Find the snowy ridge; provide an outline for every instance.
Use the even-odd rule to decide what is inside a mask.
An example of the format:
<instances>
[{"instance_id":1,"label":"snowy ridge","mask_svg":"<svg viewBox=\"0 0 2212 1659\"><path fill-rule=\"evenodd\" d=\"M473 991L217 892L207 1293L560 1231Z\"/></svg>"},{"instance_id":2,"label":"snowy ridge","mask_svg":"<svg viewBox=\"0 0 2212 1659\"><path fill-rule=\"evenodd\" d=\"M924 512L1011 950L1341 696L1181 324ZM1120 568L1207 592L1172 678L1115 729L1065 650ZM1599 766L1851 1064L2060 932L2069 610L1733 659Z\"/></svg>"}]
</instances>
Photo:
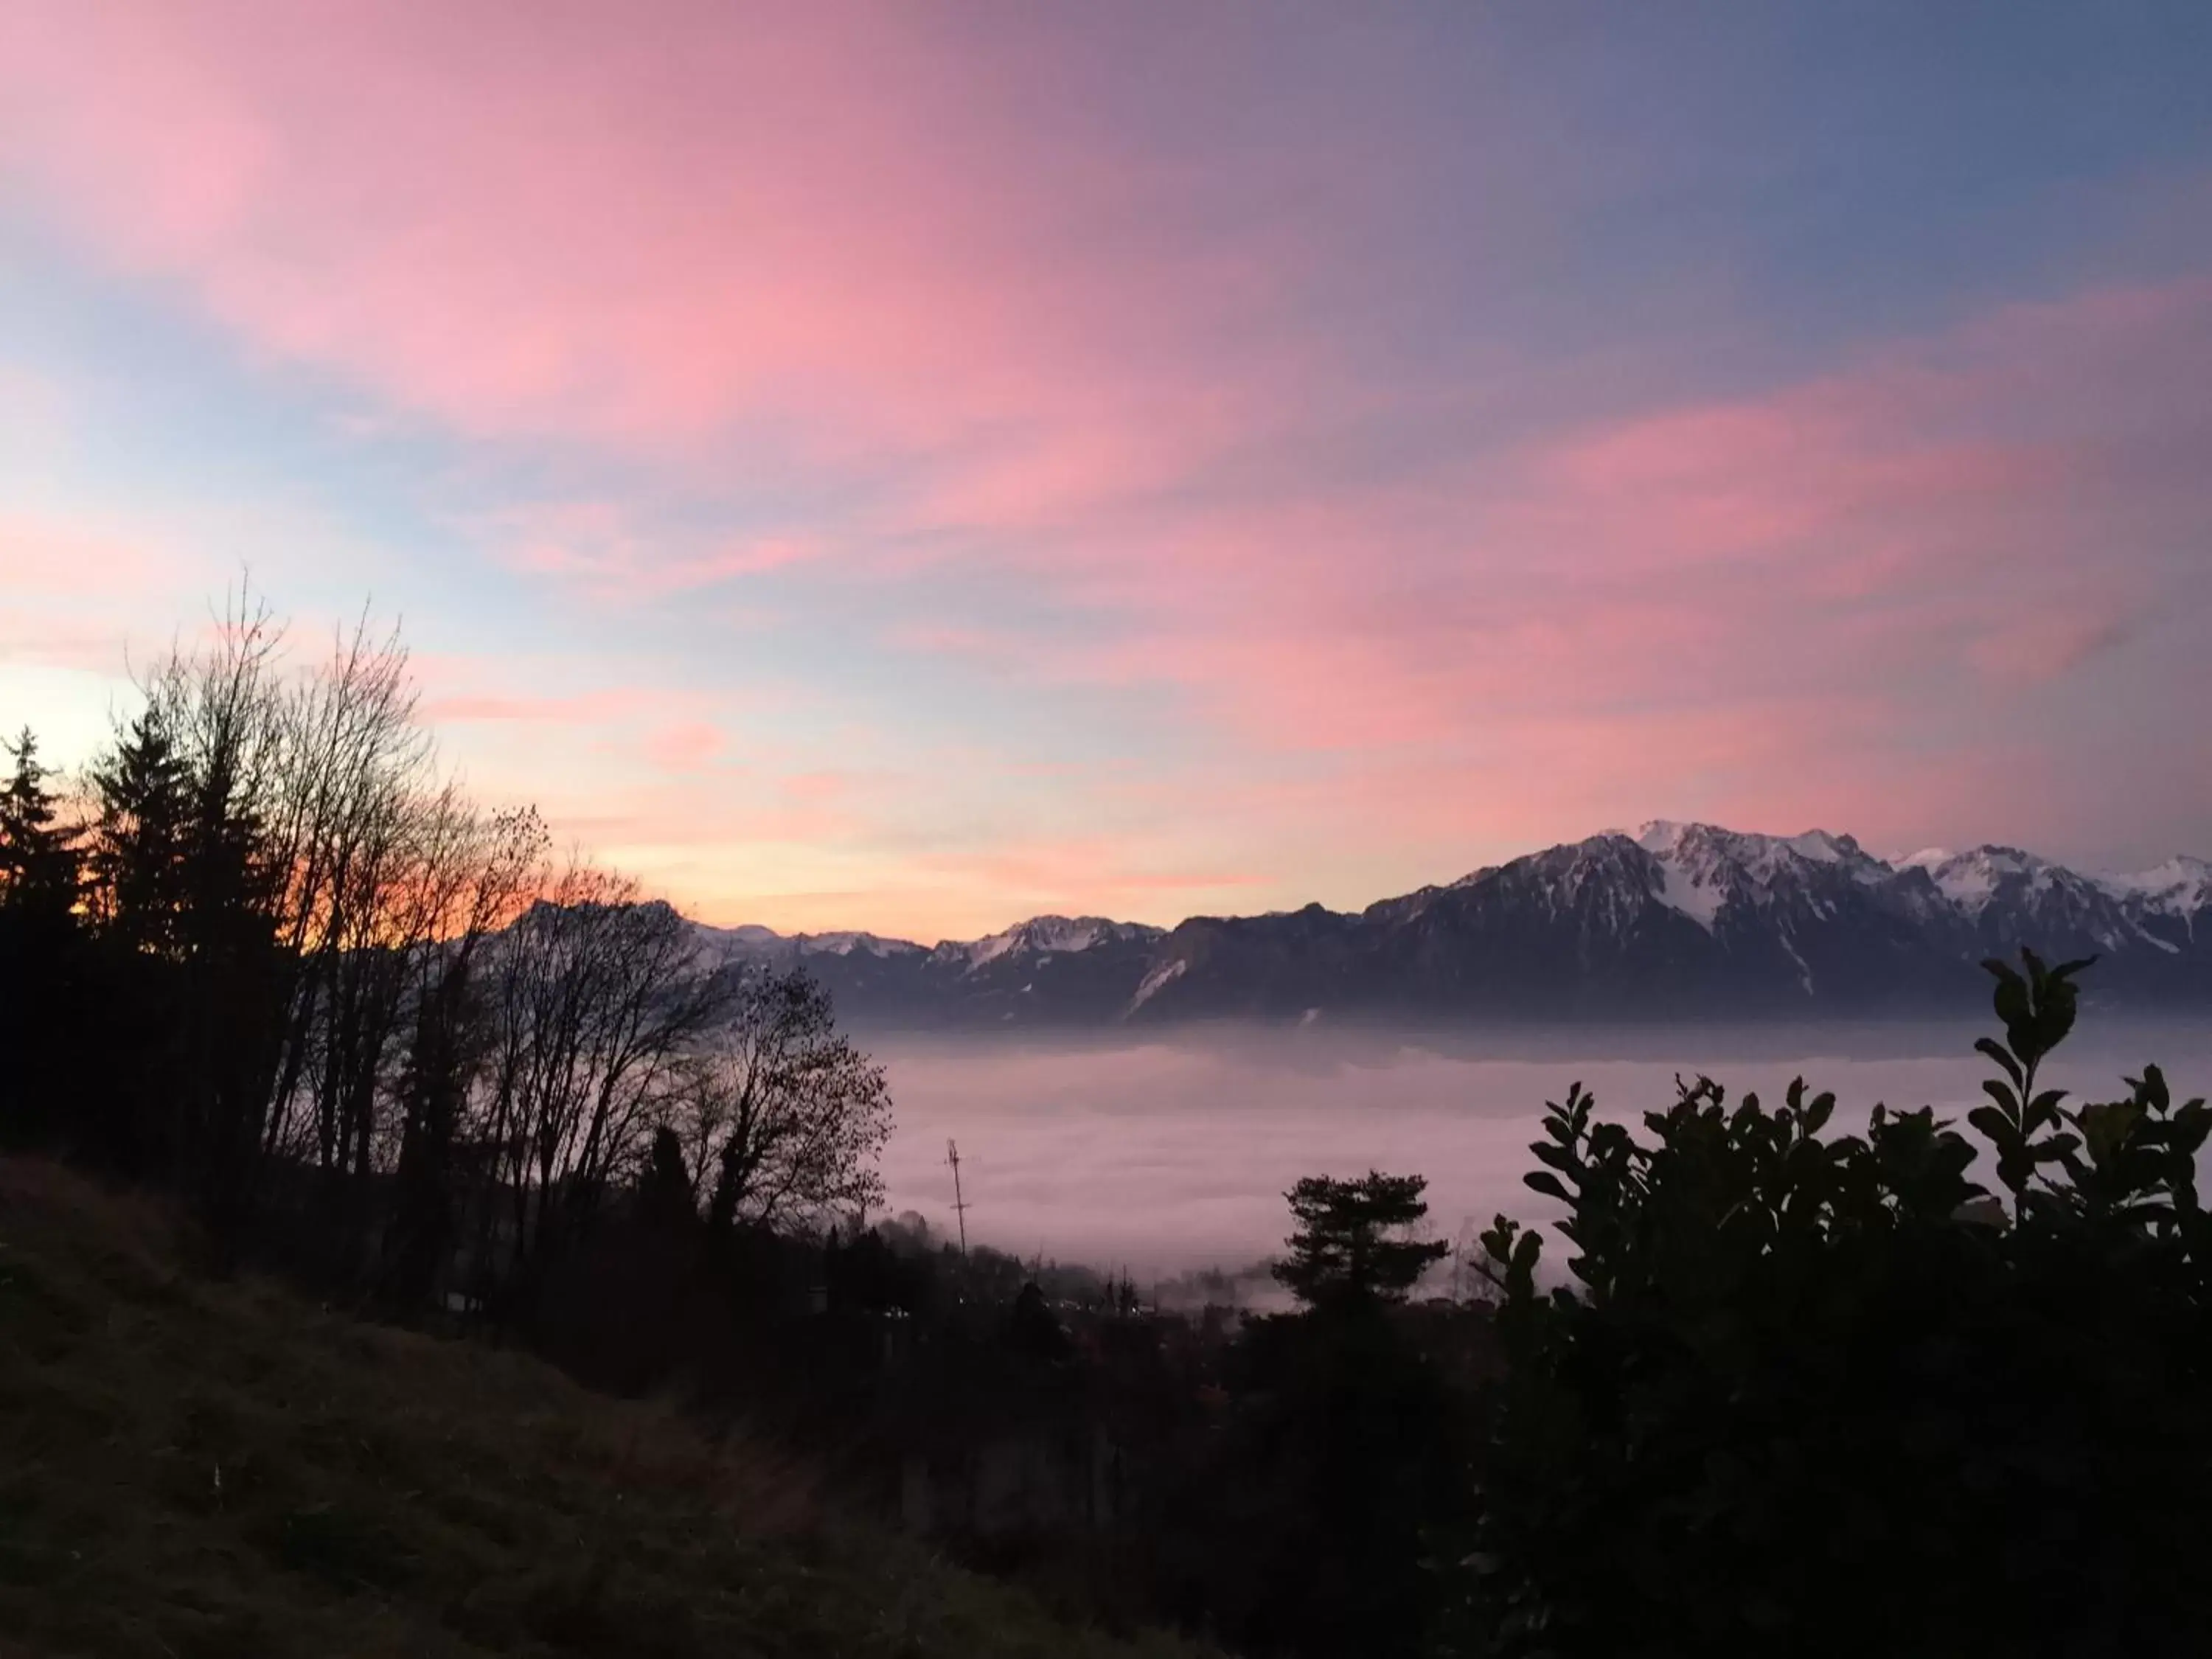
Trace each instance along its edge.
<instances>
[{"instance_id":1,"label":"snowy ridge","mask_svg":"<svg viewBox=\"0 0 2212 1659\"><path fill-rule=\"evenodd\" d=\"M1656 861L1660 878L1653 894L1662 904L1686 916L1711 934L1726 910L1764 909L1792 899L1804 899L1817 915L1832 914L1833 900L1808 895L1808 890L1841 877L1863 885L1877 885L1895 875L1891 867L1866 854L1853 838L1816 830L1786 836L1739 832L1711 825L1654 820L1633 832L1614 831L1607 834L1632 842Z\"/></svg>"},{"instance_id":2,"label":"snowy ridge","mask_svg":"<svg viewBox=\"0 0 2212 1659\"><path fill-rule=\"evenodd\" d=\"M2119 896L2134 898L2153 911L2179 917L2191 917L2212 906L2212 862L2193 857L2178 856L2148 871L2134 875L2111 878L2107 884Z\"/></svg>"},{"instance_id":3,"label":"snowy ridge","mask_svg":"<svg viewBox=\"0 0 2212 1659\"><path fill-rule=\"evenodd\" d=\"M933 954L941 959L963 962L971 973L1004 957L1024 956L1048 957L1079 953L1104 944L1147 943L1161 937L1164 930L1139 924L1118 922L1099 917L1069 918L1055 915L1032 918L1001 932L972 942L941 944Z\"/></svg>"},{"instance_id":4,"label":"snowy ridge","mask_svg":"<svg viewBox=\"0 0 2212 1659\"><path fill-rule=\"evenodd\" d=\"M847 956L857 951L878 957L919 953L921 947L905 940L883 938L866 932L841 931L819 933L803 933L794 936L794 941L806 952Z\"/></svg>"},{"instance_id":5,"label":"snowy ridge","mask_svg":"<svg viewBox=\"0 0 2212 1659\"><path fill-rule=\"evenodd\" d=\"M2034 890L2046 890L2064 878L2087 880L2045 859L2017 848L1986 844L1959 854L1939 848L1925 849L1899 861L1899 869L1924 869L1942 895L1970 916L1980 914L2008 883L2023 883Z\"/></svg>"},{"instance_id":6,"label":"snowy ridge","mask_svg":"<svg viewBox=\"0 0 2212 1659\"><path fill-rule=\"evenodd\" d=\"M2009 845L1928 850L1886 862L1849 836L1818 829L1775 836L1661 819L1542 850L1343 914L1316 905L1258 916L1192 918L1171 931L1095 916L1039 915L981 939L925 945L855 931L784 937L764 928L700 929L701 942L742 960L808 967L857 1018L916 1026L1109 1025L1255 1017L1309 1023L1337 1019L1652 1018L1921 1012L1981 1000L1984 959L2030 947L2052 958L2099 957L2091 994L2112 1002L2197 1012L2212 1007L2212 861L2180 856L2132 876L2092 875Z\"/></svg>"},{"instance_id":7,"label":"snowy ridge","mask_svg":"<svg viewBox=\"0 0 2212 1659\"><path fill-rule=\"evenodd\" d=\"M1610 830L1582 842L1473 871L1452 882L1371 907L1377 912L1442 895L1469 892L1541 863L1555 908L1610 875L1603 848L1625 841L1650 856L1650 897L1712 933L1724 917L1798 901L1814 915L1832 915L1834 903L1813 889L1842 876L1863 889L1883 889L1922 873L1945 908L1971 922L1999 902L2069 905L2087 920L2107 904L2128 932L2143 918L2168 918L2188 925L2212 907L2212 861L2184 855L2135 875L2093 877L2020 848L1991 843L1960 851L1929 848L1889 863L1869 854L1853 837L1816 829L1788 836L1742 832L1708 824L1653 819L1633 830ZM757 924L699 929L743 951L794 946L803 955L921 956L972 972L1005 958L1073 955L1106 945L1146 945L1166 938L1168 929L1099 917L1045 915L977 939L943 942L933 947L856 930L782 935ZM2115 945L2124 934L2106 927Z\"/></svg>"}]
</instances>

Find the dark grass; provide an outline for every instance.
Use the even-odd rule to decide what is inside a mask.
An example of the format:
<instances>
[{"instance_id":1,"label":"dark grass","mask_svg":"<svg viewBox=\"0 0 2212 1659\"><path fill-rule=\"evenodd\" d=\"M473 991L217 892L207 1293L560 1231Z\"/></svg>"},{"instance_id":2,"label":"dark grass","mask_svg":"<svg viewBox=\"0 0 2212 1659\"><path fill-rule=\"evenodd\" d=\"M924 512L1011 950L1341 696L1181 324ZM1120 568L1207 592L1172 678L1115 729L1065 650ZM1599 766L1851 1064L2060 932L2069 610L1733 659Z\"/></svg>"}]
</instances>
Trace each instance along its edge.
<instances>
[{"instance_id":1,"label":"dark grass","mask_svg":"<svg viewBox=\"0 0 2212 1659\"><path fill-rule=\"evenodd\" d=\"M1128 1642L1058 1623L1024 1594L948 1566L913 1545L840 1522L802 1463L736 1437L714 1440L667 1408L595 1396L527 1356L356 1322L258 1281L211 1281L191 1270L191 1236L153 1204L111 1194L41 1161L0 1159L0 1651L183 1659L258 1656L521 1655L735 1659L1012 1659L1016 1655L1139 1659L1195 1652L1164 1638Z\"/></svg>"}]
</instances>

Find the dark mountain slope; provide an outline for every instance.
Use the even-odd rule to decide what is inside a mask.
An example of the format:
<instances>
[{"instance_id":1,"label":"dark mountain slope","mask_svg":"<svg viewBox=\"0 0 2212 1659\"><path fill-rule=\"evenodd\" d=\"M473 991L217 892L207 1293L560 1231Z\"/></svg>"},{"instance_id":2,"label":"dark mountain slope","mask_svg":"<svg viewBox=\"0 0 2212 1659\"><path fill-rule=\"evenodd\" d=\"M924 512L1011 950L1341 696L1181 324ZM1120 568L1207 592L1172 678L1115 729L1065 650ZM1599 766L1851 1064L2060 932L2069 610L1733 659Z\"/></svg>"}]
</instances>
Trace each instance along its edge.
<instances>
[{"instance_id":1,"label":"dark mountain slope","mask_svg":"<svg viewBox=\"0 0 2212 1659\"><path fill-rule=\"evenodd\" d=\"M1970 1006L1983 992L1978 961L2027 945L2054 957L2099 956L2092 996L2145 1010L2212 1012L2212 866L2185 857L2136 878L2096 878L2010 848L1927 853L1893 864L1870 855L1851 837L1816 831L1784 837L1661 822L1548 849L1346 915L1319 908L1245 918L1194 918L1167 932L1096 919L1037 918L983 940L925 947L859 933L781 938L750 928L711 936L740 956L803 963L829 983L846 1016L863 1024L940 1029L1103 1028L1239 1018L1428 1022L1869 1017Z\"/></svg>"}]
</instances>

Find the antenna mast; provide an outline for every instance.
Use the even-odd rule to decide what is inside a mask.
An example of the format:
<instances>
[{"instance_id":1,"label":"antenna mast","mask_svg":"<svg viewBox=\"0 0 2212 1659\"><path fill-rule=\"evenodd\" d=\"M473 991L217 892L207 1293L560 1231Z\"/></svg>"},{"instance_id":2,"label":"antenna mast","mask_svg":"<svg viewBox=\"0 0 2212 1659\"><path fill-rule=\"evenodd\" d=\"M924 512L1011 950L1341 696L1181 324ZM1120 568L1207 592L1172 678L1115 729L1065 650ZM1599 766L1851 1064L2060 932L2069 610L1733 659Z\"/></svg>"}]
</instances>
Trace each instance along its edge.
<instances>
[{"instance_id":1,"label":"antenna mast","mask_svg":"<svg viewBox=\"0 0 2212 1659\"><path fill-rule=\"evenodd\" d=\"M964 1258L968 1249L965 1232L965 1212L968 1207L963 1196L960 1178L960 1158L955 1140L948 1139L946 1161L951 1170L955 1188L955 1209L958 1218L961 1250Z\"/></svg>"}]
</instances>

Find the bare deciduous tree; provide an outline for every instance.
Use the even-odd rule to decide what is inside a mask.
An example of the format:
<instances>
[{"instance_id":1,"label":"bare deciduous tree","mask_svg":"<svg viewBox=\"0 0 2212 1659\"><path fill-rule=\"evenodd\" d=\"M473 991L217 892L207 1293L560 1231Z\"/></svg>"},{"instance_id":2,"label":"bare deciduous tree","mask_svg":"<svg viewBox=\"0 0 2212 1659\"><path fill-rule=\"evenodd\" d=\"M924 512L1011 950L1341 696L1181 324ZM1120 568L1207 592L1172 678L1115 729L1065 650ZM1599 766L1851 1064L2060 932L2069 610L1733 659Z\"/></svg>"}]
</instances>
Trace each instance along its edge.
<instances>
[{"instance_id":1,"label":"bare deciduous tree","mask_svg":"<svg viewBox=\"0 0 2212 1659\"><path fill-rule=\"evenodd\" d=\"M420 930L428 941L412 952L411 1030L407 1050L391 1085L397 1109L387 1160L394 1172L392 1214L384 1242L380 1292L401 1306L419 1303L427 1294L453 1243L471 1191L490 1171L463 1169L456 1155L468 1100L490 1051L493 1025L478 965L485 945L519 915L544 867L545 830L535 811L523 810L483 817L452 793L430 821L436 833L425 843L417 900L427 914Z\"/></svg>"},{"instance_id":2,"label":"bare deciduous tree","mask_svg":"<svg viewBox=\"0 0 2212 1659\"><path fill-rule=\"evenodd\" d=\"M546 1255L589 1227L615 1178L634 1166L682 1078L684 1060L731 1011L738 983L732 971L702 957L689 924L665 903L646 902L626 879L574 862L502 936L490 962L495 1049L477 1105L476 1133L491 1154L510 1208L507 1253L514 1273L525 1278Z\"/></svg>"},{"instance_id":3,"label":"bare deciduous tree","mask_svg":"<svg viewBox=\"0 0 2212 1659\"><path fill-rule=\"evenodd\" d=\"M890 1107L884 1072L836 1029L830 994L811 975L795 969L745 977L732 1018L679 1064L673 1126L686 1145L688 1164L701 1182L710 1182L709 1221L720 1231L733 1225L813 1226L825 1218L865 1211L882 1201L882 1184L874 1163L890 1132Z\"/></svg>"},{"instance_id":4,"label":"bare deciduous tree","mask_svg":"<svg viewBox=\"0 0 2212 1659\"><path fill-rule=\"evenodd\" d=\"M274 927L275 896L283 884L282 864L271 853L266 831L282 750L281 625L243 589L220 615L211 644L198 653L173 652L142 688L182 770L184 819L174 851L178 929L173 945L179 967L173 1091L154 1136L166 1161L205 1204L221 1242L234 1239L253 1203L261 1138L280 1045L270 1005L285 970Z\"/></svg>"},{"instance_id":5,"label":"bare deciduous tree","mask_svg":"<svg viewBox=\"0 0 2212 1659\"><path fill-rule=\"evenodd\" d=\"M199 647L175 649L143 684L147 704L96 767L86 918L143 1025L115 1066L127 1098L106 1128L119 1158L197 1184L234 1235L286 1194L295 1252L313 1249L319 1272L410 1302L426 1295L473 1223L475 1274L522 1279L589 1228L611 1188L638 1168L656 1129L682 1129L720 1220L798 1225L873 1202L889 1109L881 1072L836 1033L826 994L800 976L754 978L708 952L684 918L623 878L574 861L555 867L535 813L485 814L441 773L400 637L356 621L305 672L288 665L283 627L243 589Z\"/></svg>"},{"instance_id":6,"label":"bare deciduous tree","mask_svg":"<svg viewBox=\"0 0 2212 1659\"><path fill-rule=\"evenodd\" d=\"M283 879L277 920L289 973L284 1019L285 1059L273 1092L267 1137L273 1151L297 1129L292 1113L307 1108L307 1148L327 1176L366 1179L377 1134L378 1086L400 1031L410 957L428 941L422 927L434 916L421 902L424 857L442 836L439 818L459 801L434 786L430 739L414 718L416 695L398 635L373 637L365 617L338 639L326 667L296 682L284 700L279 724L283 737L267 833Z\"/></svg>"}]
</instances>

